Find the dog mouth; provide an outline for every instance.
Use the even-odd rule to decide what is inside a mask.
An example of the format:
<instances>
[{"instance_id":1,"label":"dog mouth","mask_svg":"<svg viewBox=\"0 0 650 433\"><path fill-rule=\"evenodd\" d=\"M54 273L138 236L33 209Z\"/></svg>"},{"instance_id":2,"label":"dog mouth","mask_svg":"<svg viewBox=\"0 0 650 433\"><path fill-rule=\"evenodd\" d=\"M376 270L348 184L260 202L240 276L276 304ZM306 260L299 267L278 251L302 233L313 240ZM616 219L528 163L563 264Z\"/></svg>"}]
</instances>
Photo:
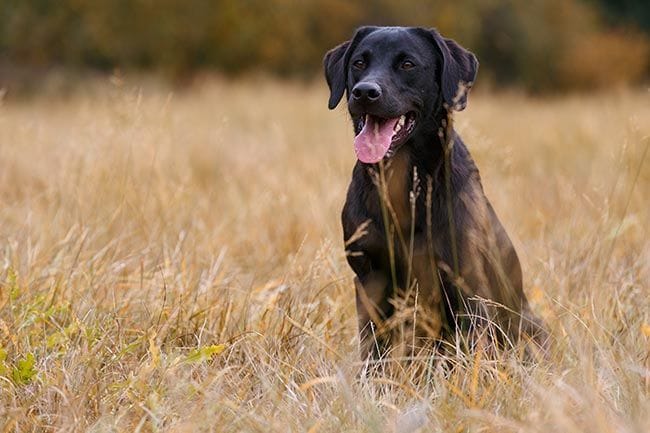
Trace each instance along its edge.
<instances>
[{"instance_id":1,"label":"dog mouth","mask_svg":"<svg viewBox=\"0 0 650 433\"><path fill-rule=\"evenodd\" d=\"M355 130L358 131L354 141L355 152L359 160L364 163L377 163L383 159L392 157L398 148L404 143L414 130L416 125L416 112L408 112L395 118L385 118L369 114L362 115L357 120L355 124Z\"/></svg>"}]
</instances>

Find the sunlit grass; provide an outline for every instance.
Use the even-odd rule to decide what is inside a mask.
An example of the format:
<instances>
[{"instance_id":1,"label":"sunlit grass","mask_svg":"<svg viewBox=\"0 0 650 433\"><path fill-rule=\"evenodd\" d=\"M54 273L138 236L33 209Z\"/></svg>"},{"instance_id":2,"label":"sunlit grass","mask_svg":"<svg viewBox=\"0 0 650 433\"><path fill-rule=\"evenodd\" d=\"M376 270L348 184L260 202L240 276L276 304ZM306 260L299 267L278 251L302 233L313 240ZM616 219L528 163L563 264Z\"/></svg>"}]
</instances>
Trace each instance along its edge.
<instances>
[{"instance_id":1,"label":"sunlit grass","mask_svg":"<svg viewBox=\"0 0 650 433\"><path fill-rule=\"evenodd\" d=\"M643 90L535 101L516 94L476 94L455 123L478 163L487 193L514 242L523 264L526 291L535 310L549 325L558 342L547 360L523 364L511 353L496 358L480 353L451 355L444 363L425 357L403 365L378 365L376 374L359 376L352 274L345 262L339 216L354 160L351 129L343 109L328 113L325 87L258 81L240 83L210 82L178 95L158 88L104 87L66 97L5 102L0 107L0 422L7 431L237 431L490 432L644 432L650 430L650 248L647 235L650 224L650 92Z\"/></svg>"}]
</instances>

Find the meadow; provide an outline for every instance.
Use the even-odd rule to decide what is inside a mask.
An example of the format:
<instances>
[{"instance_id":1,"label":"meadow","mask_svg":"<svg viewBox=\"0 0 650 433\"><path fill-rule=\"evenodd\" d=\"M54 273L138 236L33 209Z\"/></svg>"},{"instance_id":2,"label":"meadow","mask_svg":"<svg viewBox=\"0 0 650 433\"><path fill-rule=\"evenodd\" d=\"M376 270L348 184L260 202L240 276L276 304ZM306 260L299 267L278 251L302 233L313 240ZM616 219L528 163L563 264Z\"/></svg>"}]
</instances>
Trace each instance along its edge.
<instances>
[{"instance_id":1,"label":"meadow","mask_svg":"<svg viewBox=\"0 0 650 433\"><path fill-rule=\"evenodd\" d=\"M182 432L541 432L640 433L650 431L650 127L650 89L614 90L596 94L532 98L516 93L475 93L454 122L481 169L484 188L515 244L523 267L525 288L535 312L546 321L556 341L547 359L524 363L513 352L494 357L461 351L444 362L424 358L360 376L352 273L346 263L339 216L355 159L351 129L344 108L328 111L325 84L291 84L254 77L246 81L206 80L176 93L161 85L137 86L119 80L83 87L67 95L0 99L0 427L1 431Z\"/></svg>"}]
</instances>

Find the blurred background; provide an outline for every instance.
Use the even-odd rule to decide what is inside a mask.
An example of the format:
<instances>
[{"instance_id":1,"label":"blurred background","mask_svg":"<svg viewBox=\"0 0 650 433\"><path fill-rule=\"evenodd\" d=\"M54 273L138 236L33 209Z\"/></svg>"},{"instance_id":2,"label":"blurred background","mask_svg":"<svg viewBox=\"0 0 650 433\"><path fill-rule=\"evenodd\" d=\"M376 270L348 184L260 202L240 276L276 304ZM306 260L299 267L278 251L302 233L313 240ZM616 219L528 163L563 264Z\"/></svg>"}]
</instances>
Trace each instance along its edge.
<instances>
[{"instance_id":1,"label":"blurred background","mask_svg":"<svg viewBox=\"0 0 650 433\"><path fill-rule=\"evenodd\" d=\"M482 65L478 86L487 88L516 87L535 94L594 89L620 85L633 85L646 81L650 75L650 2L646 0L458 0L453 2L437 0L415 1L279 0L0 0L0 87L20 93L42 85L44 77L55 75L70 77L95 73L154 73L177 84L189 83L199 74L215 72L229 76L259 73L288 78L311 79L320 75L321 59L326 50L349 38L355 27L364 24L436 26L444 35L454 38L477 54Z\"/></svg>"}]
</instances>

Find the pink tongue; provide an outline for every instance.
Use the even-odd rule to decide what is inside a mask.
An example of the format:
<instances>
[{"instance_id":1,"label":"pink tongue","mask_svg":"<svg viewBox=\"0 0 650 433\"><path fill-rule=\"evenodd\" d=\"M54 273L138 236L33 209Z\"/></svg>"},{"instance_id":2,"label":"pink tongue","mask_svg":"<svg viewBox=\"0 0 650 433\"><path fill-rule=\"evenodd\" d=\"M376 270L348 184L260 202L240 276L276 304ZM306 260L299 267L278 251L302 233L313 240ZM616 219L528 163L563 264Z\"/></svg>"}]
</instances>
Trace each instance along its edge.
<instances>
[{"instance_id":1,"label":"pink tongue","mask_svg":"<svg viewBox=\"0 0 650 433\"><path fill-rule=\"evenodd\" d=\"M372 116L367 116L365 124L362 131L356 136L354 141L355 151L359 160L365 163L375 163L380 161L386 154L390 146L392 138L394 134L394 128L398 118L380 121L376 118Z\"/></svg>"}]
</instances>

